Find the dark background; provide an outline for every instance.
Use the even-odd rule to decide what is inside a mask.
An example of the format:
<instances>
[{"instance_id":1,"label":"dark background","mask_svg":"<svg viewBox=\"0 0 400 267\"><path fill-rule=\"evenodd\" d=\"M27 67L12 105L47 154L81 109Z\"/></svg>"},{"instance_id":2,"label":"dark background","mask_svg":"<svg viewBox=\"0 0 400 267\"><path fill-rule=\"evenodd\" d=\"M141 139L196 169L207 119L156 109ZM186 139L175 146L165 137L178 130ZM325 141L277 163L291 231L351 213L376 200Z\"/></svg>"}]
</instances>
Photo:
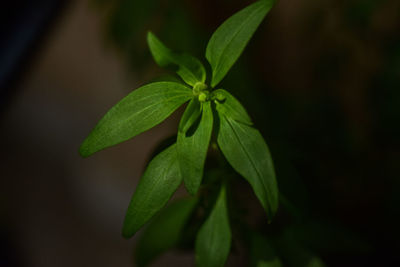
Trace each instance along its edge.
<instances>
[{"instance_id":1,"label":"dark background","mask_svg":"<svg viewBox=\"0 0 400 267\"><path fill-rule=\"evenodd\" d=\"M120 235L125 210L150 154L158 143L175 132L181 110L162 124L130 141L99 153L87 159L81 159L77 152L79 145L95 124L108 109L131 90L163 73L152 61L145 40L146 32L152 29L170 48L191 53L201 59L209 37L222 21L253 1L180 1L150 0L42 1L4 1L1 8L0 41L0 172L2 185L0 193L0 266L132 266L133 249L136 238L127 242ZM307 253L331 266L399 266L400 164L400 2L396 0L351 0L281 1L273 8L238 62L223 82L222 86L238 97L247 109L269 145L275 162L280 189L296 207L300 218L287 220L285 214L278 216L276 224L281 225L283 233L291 233L307 249ZM157 260L156 266L192 266L193 254L174 250Z\"/></svg>"}]
</instances>

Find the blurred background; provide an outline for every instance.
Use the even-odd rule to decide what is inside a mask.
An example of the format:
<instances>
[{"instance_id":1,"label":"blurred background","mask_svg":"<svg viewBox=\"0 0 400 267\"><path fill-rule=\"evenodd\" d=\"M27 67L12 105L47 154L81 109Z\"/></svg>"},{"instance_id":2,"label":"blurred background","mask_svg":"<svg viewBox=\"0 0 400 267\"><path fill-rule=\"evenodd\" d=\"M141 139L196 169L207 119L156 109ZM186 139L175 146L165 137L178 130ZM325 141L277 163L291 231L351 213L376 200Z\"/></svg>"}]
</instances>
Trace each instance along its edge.
<instances>
[{"instance_id":1,"label":"blurred background","mask_svg":"<svg viewBox=\"0 0 400 267\"><path fill-rule=\"evenodd\" d=\"M124 241L120 233L126 208L152 151L164 139L174 134L182 109L158 126L132 140L83 159L77 153L79 145L106 111L133 89L165 73L152 60L146 44L146 32L152 30L172 49L191 53L206 63L203 56L207 42L213 31L228 17L253 1L241 0L201 1L179 0L91 0L81 1L45 0L29 1L18 0L2 2L0 32L0 267L29 266L37 267L72 266L134 266L133 253L137 237ZM240 99L265 137L275 161L278 183L291 213L291 218L284 211L278 216L272 236L277 239L280 253L292 255L285 260L288 266L346 266L400 266L399 244L400 198L400 0L349 0L281 1L273 8L238 62L221 85ZM194 256L190 251L171 250L155 261L153 266L193 266ZM228 260L228 266L246 266L243 255L238 255L239 260Z\"/></svg>"}]
</instances>

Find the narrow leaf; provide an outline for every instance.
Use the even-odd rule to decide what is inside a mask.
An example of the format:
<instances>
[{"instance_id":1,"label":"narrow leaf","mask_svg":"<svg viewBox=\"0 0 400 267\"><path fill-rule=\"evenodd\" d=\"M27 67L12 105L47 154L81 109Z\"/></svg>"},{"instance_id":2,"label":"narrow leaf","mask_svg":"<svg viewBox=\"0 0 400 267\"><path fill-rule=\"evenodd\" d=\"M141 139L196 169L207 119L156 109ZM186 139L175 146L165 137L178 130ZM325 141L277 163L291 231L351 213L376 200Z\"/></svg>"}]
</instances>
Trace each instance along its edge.
<instances>
[{"instance_id":1,"label":"narrow leaf","mask_svg":"<svg viewBox=\"0 0 400 267\"><path fill-rule=\"evenodd\" d=\"M201 62L197 59L192 56L185 54L179 54L173 52L168 48L151 32L149 32L147 38L148 44L154 59L159 66L164 67L177 67L176 71L179 76L189 85L194 86L198 82L204 83L206 78L206 74L205 69Z\"/></svg>"},{"instance_id":2,"label":"narrow leaf","mask_svg":"<svg viewBox=\"0 0 400 267\"><path fill-rule=\"evenodd\" d=\"M160 123L165 119L180 106L187 101L193 96L191 90L187 87L181 84L173 82L159 82L146 85L135 90L129 94L107 112L107 113L99 122L80 147L80 153L84 158L96 152L103 149L127 140L151 128Z\"/></svg>"},{"instance_id":3,"label":"narrow leaf","mask_svg":"<svg viewBox=\"0 0 400 267\"><path fill-rule=\"evenodd\" d=\"M216 97L216 108L218 112L235 120L239 122L241 122L245 124L252 125L252 121L244 107L241 104L237 99L224 89L218 89L213 92L213 93Z\"/></svg>"},{"instance_id":4,"label":"narrow leaf","mask_svg":"<svg viewBox=\"0 0 400 267\"><path fill-rule=\"evenodd\" d=\"M149 164L143 176L140 180L136 190L133 196L127 211L123 227L123 236L127 238L132 236L151 218L165 205L182 182L177 159L176 145L174 144L155 157Z\"/></svg>"},{"instance_id":5,"label":"narrow leaf","mask_svg":"<svg viewBox=\"0 0 400 267\"><path fill-rule=\"evenodd\" d=\"M238 122L220 113L220 125L217 140L219 146L225 157L232 167L248 181L252 187L256 195L266 212L270 221L278 208L278 191L272 159L268 147L259 131L252 127Z\"/></svg>"},{"instance_id":6,"label":"narrow leaf","mask_svg":"<svg viewBox=\"0 0 400 267\"><path fill-rule=\"evenodd\" d=\"M178 156L181 173L186 187L190 194L196 194L200 186L203 175L204 166L212 132L213 120L213 116L210 102L206 102L202 104L202 114L200 122L196 125L195 125L186 132L178 131L177 146Z\"/></svg>"},{"instance_id":7,"label":"narrow leaf","mask_svg":"<svg viewBox=\"0 0 400 267\"><path fill-rule=\"evenodd\" d=\"M212 79L211 86L214 87L222 80L230 69L240 56L249 41L264 18L273 5L276 0L260 0L238 12L225 21L213 34L208 44L206 51L206 57L212 68Z\"/></svg>"},{"instance_id":8,"label":"narrow leaf","mask_svg":"<svg viewBox=\"0 0 400 267\"><path fill-rule=\"evenodd\" d=\"M200 103L197 98L198 97L193 97L191 101L189 103L180 121L179 127L179 131L183 132L183 133L187 131L197 120L200 117L201 113L201 107Z\"/></svg>"},{"instance_id":9,"label":"narrow leaf","mask_svg":"<svg viewBox=\"0 0 400 267\"><path fill-rule=\"evenodd\" d=\"M176 246L181 236L182 232L194 209L197 203L198 198L191 198L189 199L182 199L173 203L162 210L150 223L143 233L136 248L136 260L137 266L147 266L150 262L169 249Z\"/></svg>"},{"instance_id":10,"label":"narrow leaf","mask_svg":"<svg viewBox=\"0 0 400 267\"><path fill-rule=\"evenodd\" d=\"M200 229L197 236L195 246L197 267L219 267L224 265L229 254L231 245L231 233L228 214L226 195L226 188L223 186L217 200L215 205L208 218Z\"/></svg>"}]
</instances>

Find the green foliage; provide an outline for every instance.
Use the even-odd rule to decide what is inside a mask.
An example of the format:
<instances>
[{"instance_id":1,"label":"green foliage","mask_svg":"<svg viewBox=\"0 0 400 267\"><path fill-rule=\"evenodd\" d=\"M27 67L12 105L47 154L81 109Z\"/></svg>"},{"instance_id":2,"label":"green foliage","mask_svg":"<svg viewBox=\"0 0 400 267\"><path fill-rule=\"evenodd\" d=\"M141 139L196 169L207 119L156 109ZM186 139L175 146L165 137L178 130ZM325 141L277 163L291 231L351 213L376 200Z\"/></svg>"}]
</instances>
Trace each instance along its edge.
<instances>
[{"instance_id":1,"label":"green foliage","mask_svg":"<svg viewBox=\"0 0 400 267\"><path fill-rule=\"evenodd\" d=\"M145 224L163 208L176 190L183 180L189 193L209 202L207 184L203 185L206 194L199 190L204 183L203 172L214 128L219 148L213 142L213 148L224 155L231 166L248 181L271 221L278 207L278 191L272 159L268 148L260 132L252 126L252 121L245 109L236 98L223 89L212 90L221 81L241 54L254 33L274 3L272 0L260 0L235 14L219 27L210 39L206 52L206 57L210 64L212 73L211 88L206 85L206 72L200 61L190 55L175 53L168 48L152 33L148 34L148 44L155 61L162 67L172 68L187 85L171 81L155 82L139 88L120 101L104 116L82 144L80 151L81 155L86 157L100 150L127 140L151 128L164 120L181 105L190 100L180 122L176 143L157 155L149 164L139 183L128 208L123 228L123 236L131 237ZM229 182L228 177L213 178L213 185L218 184L221 188L219 195L204 223L198 232L195 243L196 253L196 261L199 266L223 266L230 252L231 234L228 212L226 186ZM139 265L146 265L153 258L176 244L182 230L194 208L194 202L172 205L150 225L138 246Z\"/></svg>"},{"instance_id":2,"label":"green foliage","mask_svg":"<svg viewBox=\"0 0 400 267\"><path fill-rule=\"evenodd\" d=\"M200 102L197 98L192 98L183 114L179 124L179 132L186 133L191 126L196 122L201 115L202 114L202 110Z\"/></svg>"},{"instance_id":3,"label":"green foliage","mask_svg":"<svg viewBox=\"0 0 400 267\"><path fill-rule=\"evenodd\" d=\"M251 185L257 197L261 203L270 219L271 220L277 209L278 205L278 190L272 160L267 146L259 131L252 127L236 121L220 113L219 120L220 122L218 134L218 144L222 152L228 161L236 171L242 175Z\"/></svg>"},{"instance_id":4,"label":"green foliage","mask_svg":"<svg viewBox=\"0 0 400 267\"><path fill-rule=\"evenodd\" d=\"M206 221L199 231L196 240L196 264L200 267L214 267L223 266L229 254L231 243L231 232L229 223L226 190L225 184L223 185L215 205L212 210L211 213Z\"/></svg>"},{"instance_id":5,"label":"green foliage","mask_svg":"<svg viewBox=\"0 0 400 267\"><path fill-rule=\"evenodd\" d=\"M214 94L216 95L217 102L216 103L216 109L218 113L229 117L238 122L249 125L252 125L251 119L248 114L244 107L241 105L239 101L228 92L227 91L222 89L217 89Z\"/></svg>"},{"instance_id":6,"label":"green foliage","mask_svg":"<svg viewBox=\"0 0 400 267\"><path fill-rule=\"evenodd\" d=\"M195 194L199 189L203 175L203 171L208 149L209 143L211 138L213 122L213 116L210 102L201 103L202 109L202 115L198 125L193 125L192 128L185 132L178 131L177 144L178 157L182 176L187 189L190 194Z\"/></svg>"},{"instance_id":7,"label":"green foliage","mask_svg":"<svg viewBox=\"0 0 400 267\"><path fill-rule=\"evenodd\" d=\"M164 206L181 183L182 180L177 159L176 145L172 145L154 158L150 163L138 185L128 208L124 223L122 232L124 237L128 238L132 236L151 218Z\"/></svg>"},{"instance_id":8,"label":"green foliage","mask_svg":"<svg viewBox=\"0 0 400 267\"><path fill-rule=\"evenodd\" d=\"M187 87L181 84L173 82L159 82L146 85L137 89L129 94L113 107L107 113L99 122L91 133L84 141L80 149L80 153L84 158L92 154L107 147L112 146L127 140L155 126L160 123L165 119L180 106L191 98L191 90Z\"/></svg>"},{"instance_id":9,"label":"green foliage","mask_svg":"<svg viewBox=\"0 0 400 267\"><path fill-rule=\"evenodd\" d=\"M211 86L214 87L223 79L233 65L240 56L249 41L264 18L275 2L274 0L264 0L262 1L258 1L237 13L224 22L215 32L209 42L206 51L206 57L212 68L212 79Z\"/></svg>"},{"instance_id":10,"label":"green foliage","mask_svg":"<svg viewBox=\"0 0 400 267\"><path fill-rule=\"evenodd\" d=\"M173 203L164 209L153 219L145 230L140 239L136 248L136 260L137 266L146 266L154 259L167 250L177 245L181 236L182 232L198 202L198 198L192 198L188 199L182 199Z\"/></svg>"},{"instance_id":11,"label":"green foliage","mask_svg":"<svg viewBox=\"0 0 400 267\"><path fill-rule=\"evenodd\" d=\"M188 84L192 86L199 82L204 83L206 78L206 72L204 67L201 62L197 59L189 55L185 54L178 54L173 52L165 46L162 43L153 33L149 32L148 34L147 41L154 59L159 66L163 67L167 67L171 66L177 68L176 73Z\"/></svg>"}]
</instances>

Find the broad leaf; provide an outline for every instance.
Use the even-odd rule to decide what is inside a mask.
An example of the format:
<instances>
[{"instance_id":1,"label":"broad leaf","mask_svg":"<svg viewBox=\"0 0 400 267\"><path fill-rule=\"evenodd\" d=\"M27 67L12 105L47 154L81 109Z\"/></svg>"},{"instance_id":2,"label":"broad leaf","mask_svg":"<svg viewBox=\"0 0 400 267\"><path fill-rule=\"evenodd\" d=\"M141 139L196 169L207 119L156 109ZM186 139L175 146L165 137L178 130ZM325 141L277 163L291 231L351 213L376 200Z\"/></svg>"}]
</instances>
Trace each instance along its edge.
<instances>
[{"instance_id":1,"label":"broad leaf","mask_svg":"<svg viewBox=\"0 0 400 267\"><path fill-rule=\"evenodd\" d=\"M252 121L244 107L241 104L237 99L228 92L227 91L222 89L218 89L213 92L217 99L216 104L216 108L219 113L229 117L239 122L246 123L244 124L252 125Z\"/></svg>"},{"instance_id":2,"label":"broad leaf","mask_svg":"<svg viewBox=\"0 0 400 267\"><path fill-rule=\"evenodd\" d=\"M276 0L260 0L238 12L225 21L215 32L212 36L208 44L206 51L206 57L212 68L212 79L211 86L214 87L223 79L232 66L237 60L258 27L268 12L272 7L275 1Z\"/></svg>"},{"instance_id":3,"label":"broad leaf","mask_svg":"<svg viewBox=\"0 0 400 267\"><path fill-rule=\"evenodd\" d=\"M189 100L193 95L191 90L187 87L181 84L173 82L159 82L146 85L135 90L129 94L107 112L107 113L99 122L80 147L80 153L84 158L100 150L127 140L151 128L160 123L185 102Z\"/></svg>"},{"instance_id":4,"label":"broad leaf","mask_svg":"<svg viewBox=\"0 0 400 267\"><path fill-rule=\"evenodd\" d=\"M186 54L182 54L174 53L163 44L153 33L149 32L147 38L148 44L154 59L159 66L164 67L177 67L176 71L179 76L189 85L194 86L198 82L204 83L206 78L206 74L205 69L201 62L197 59L191 56Z\"/></svg>"},{"instance_id":5,"label":"broad leaf","mask_svg":"<svg viewBox=\"0 0 400 267\"><path fill-rule=\"evenodd\" d=\"M251 264L252 267L282 267L283 265L276 252L274 248L270 242L262 236L258 234L254 233L251 237L251 244L250 248Z\"/></svg>"},{"instance_id":6,"label":"broad leaf","mask_svg":"<svg viewBox=\"0 0 400 267\"><path fill-rule=\"evenodd\" d=\"M141 236L136 248L136 260L137 266L147 266L150 262L169 249L177 245L182 233L183 229L190 217L197 203L197 198L191 198L189 199L182 199L175 202L163 209L150 223Z\"/></svg>"},{"instance_id":7,"label":"broad leaf","mask_svg":"<svg viewBox=\"0 0 400 267\"><path fill-rule=\"evenodd\" d=\"M193 195L197 192L200 186L203 175L203 171L212 132L213 120L213 115L210 102L204 102L202 105L202 113L201 120L186 132L178 131L177 146L178 156L181 173L186 187L189 193Z\"/></svg>"},{"instance_id":8,"label":"broad leaf","mask_svg":"<svg viewBox=\"0 0 400 267\"><path fill-rule=\"evenodd\" d=\"M223 266L229 254L231 245L231 233L227 206L226 193L226 188L223 186L211 213L199 231L196 240L195 249L197 266L202 267L216 267Z\"/></svg>"},{"instance_id":9,"label":"broad leaf","mask_svg":"<svg viewBox=\"0 0 400 267\"><path fill-rule=\"evenodd\" d=\"M197 97L193 97L191 101L189 103L186 109L181 118L179 126L179 131L184 133L185 132L195 123L200 116L201 114L201 105Z\"/></svg>"},{"instance_id":10,"label":"broad leaf","mask_svg":"<svg viewBox=\"0 0 400 267\"><path fill-rule=\"evenodd\" d=\"M278 208L278 191L272 159L268 147L259 131L252 127L236 121L228 117L223 114L219 114L220 122L217 140L219 146L225 157L232 167L248 181L252 187L256 195L266 212L270 221Z\"/></svg>"},{"instance_id":11,"label":"broad leaf","mask_svg":"<svg viewBox=\"0 0 400 267\"><path fill-rule=\"evenodd\" d=\"M174 144L155 157L149 164L143 176L140 180L127 211L123 227L123 236L127 238L132 236L151 218L165 205L182 182L182 180L179 169L179 165L177 160L176 145Z\"/></svg>"}]
</instances>

